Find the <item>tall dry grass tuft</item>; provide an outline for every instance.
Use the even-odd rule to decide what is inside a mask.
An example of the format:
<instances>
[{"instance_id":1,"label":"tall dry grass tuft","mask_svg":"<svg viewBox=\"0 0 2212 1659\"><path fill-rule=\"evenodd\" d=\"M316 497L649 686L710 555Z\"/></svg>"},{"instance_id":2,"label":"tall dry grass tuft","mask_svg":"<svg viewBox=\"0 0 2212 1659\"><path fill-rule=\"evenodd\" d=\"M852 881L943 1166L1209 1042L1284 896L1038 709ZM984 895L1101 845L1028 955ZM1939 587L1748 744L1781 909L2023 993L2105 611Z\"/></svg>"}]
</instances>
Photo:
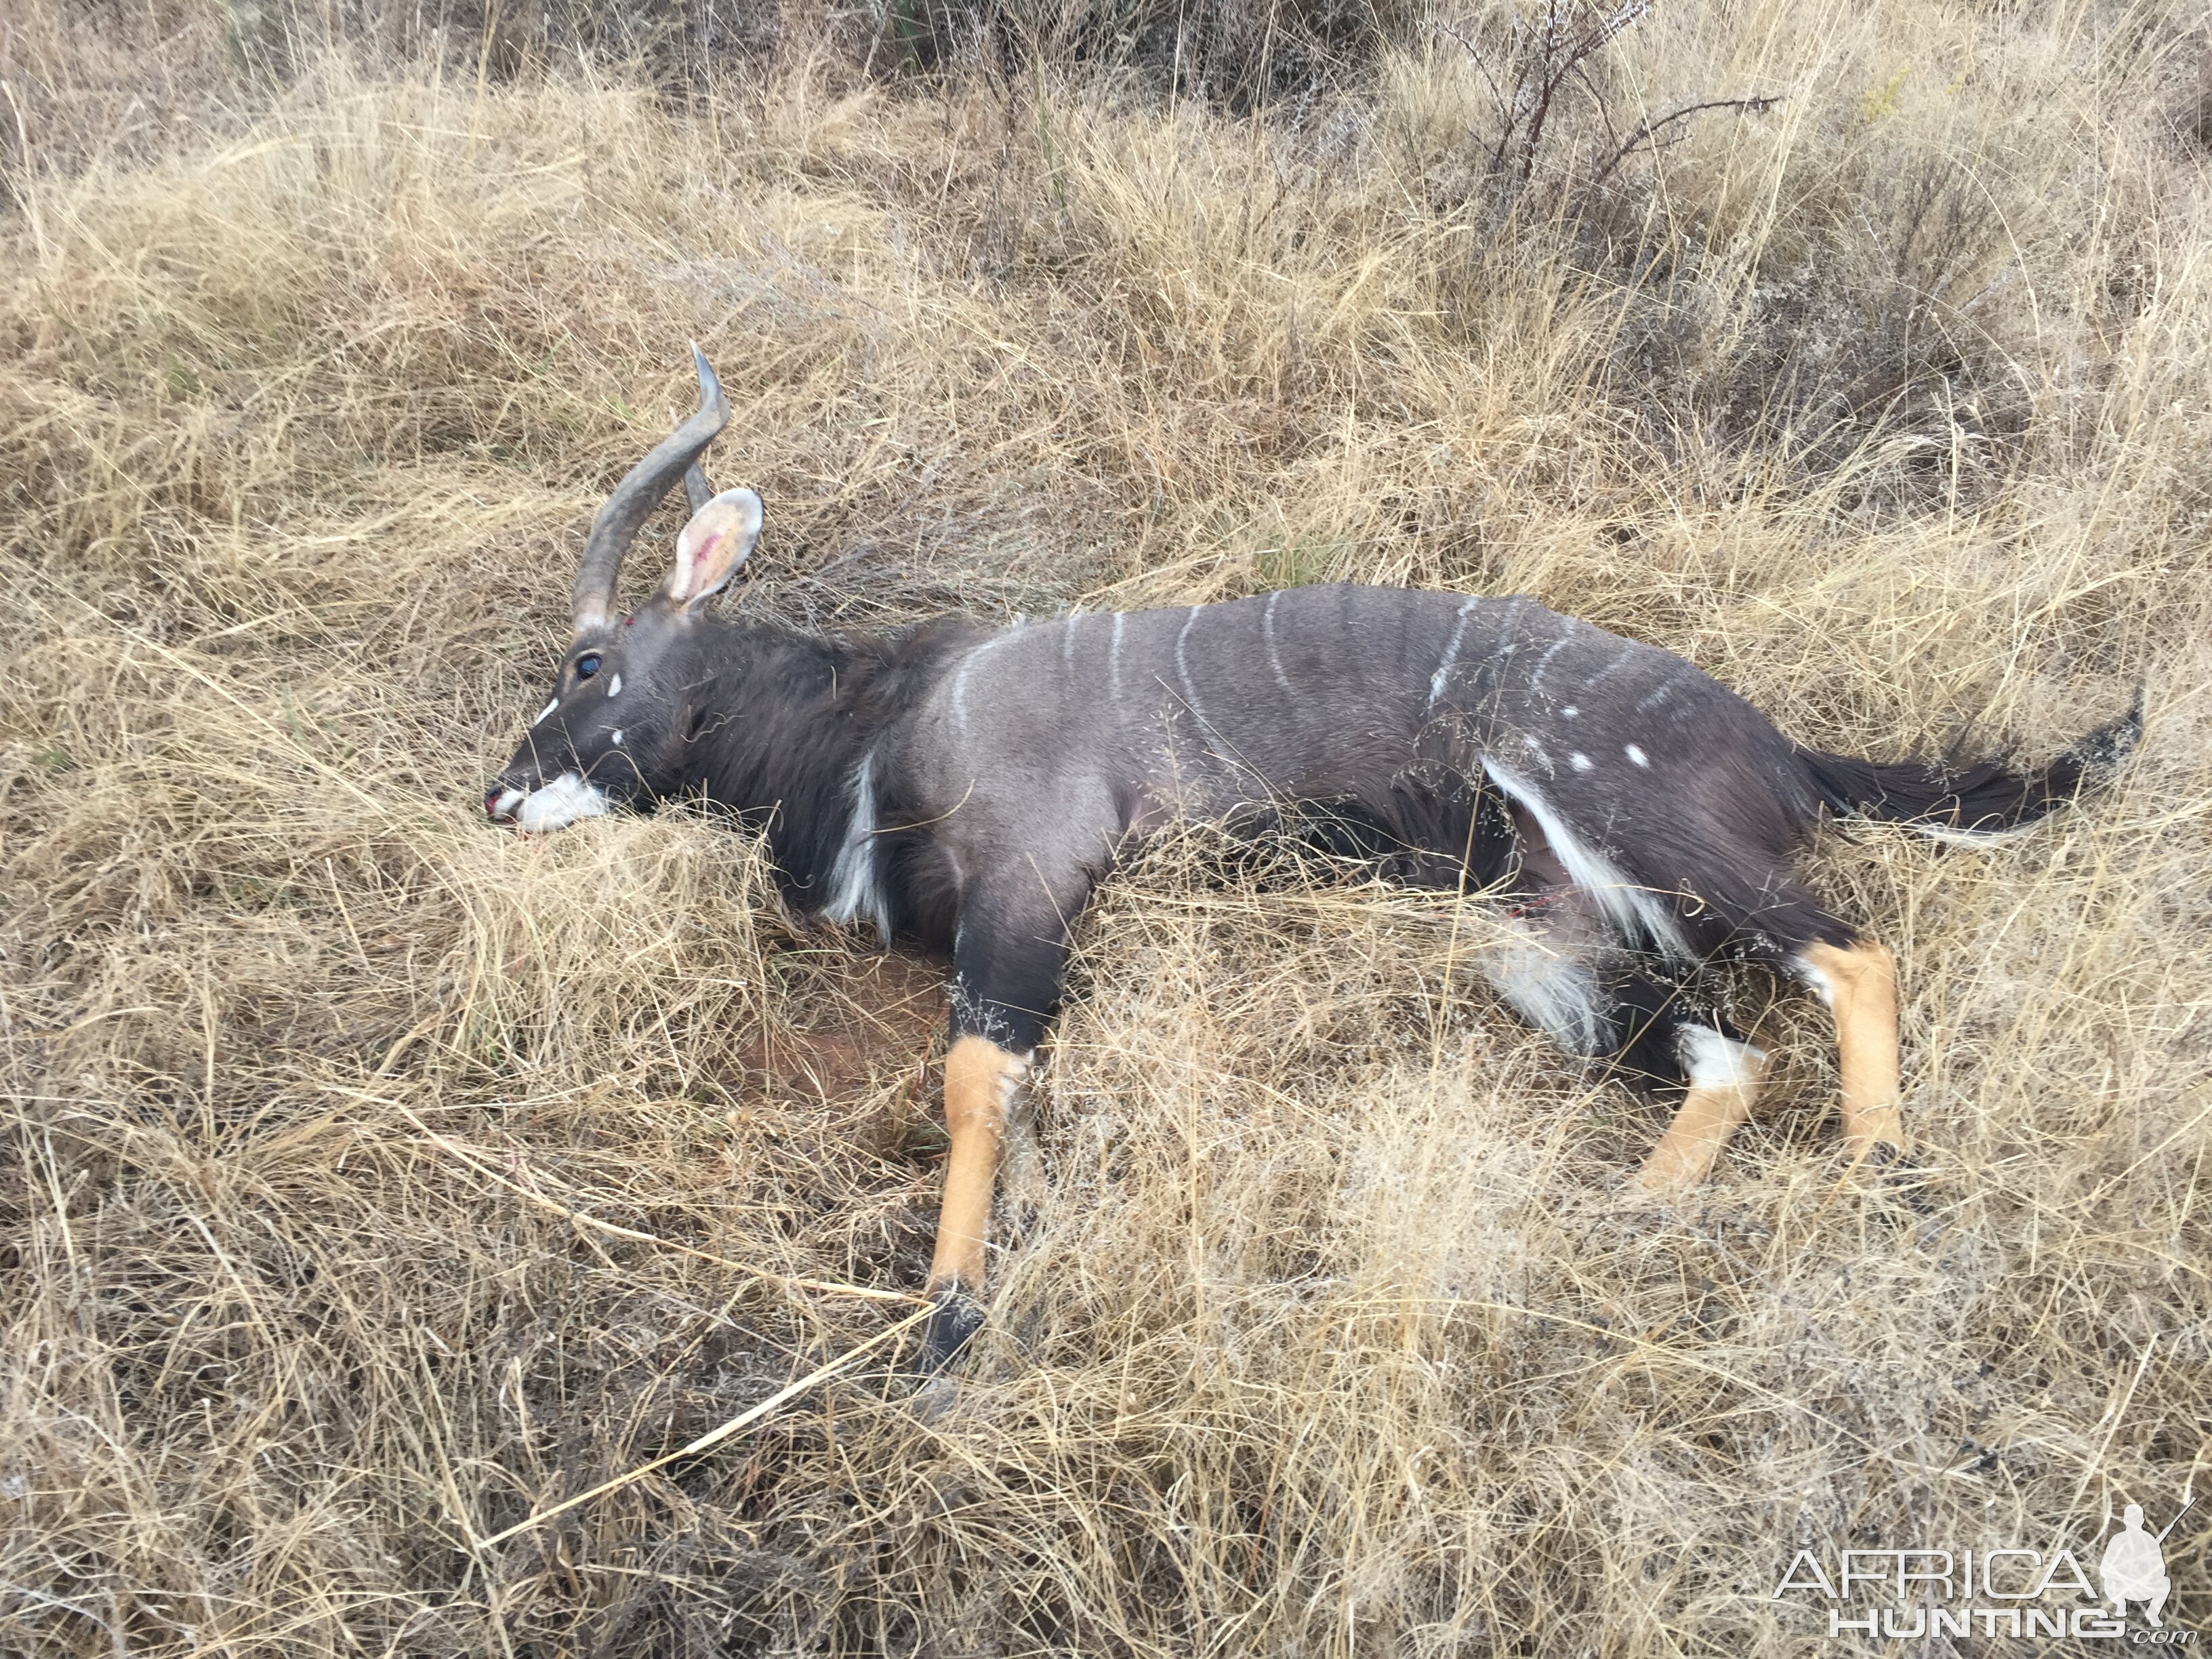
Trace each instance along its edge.
<instances>
[{"instance_id":1,"label":"tall dry grass tuft","mask_svg":"<svg viewBox=\"0 0 2212 1659\"><path fill-rule=\"evenodd\" d=\"M282 76L220 46L228 17L185 3L112 21L37 3L4 26L10 138L0 272L0 578L19 630L1 690L0 1650L35 1654L1804 1653L1826 1643L1819 1607L1771 1592L1796 1548L2096 1545L2126 1501L2164 1521L2206 1481L2208 1039L2212 292L2192 16L2147 4L1855 10L1792 0L1656 8L1591 60L1526 168L1498 169L1494 71L1515 14L1478 7L1347 80L1246 120L1086 60L873 82L794 8L777 49L670 96L603 64L460 68L311 39ZM1620 1194L1656 1111L1577 1076L1467 973L1486 924L1334 872L1225 864L1202 841L1158 849L1103 896L999 1210L992 1318L951 1411L926 1421L870 1363L731 1440L494 1545L494 1534L706 1432L905 1318L933 1201L935 973L784 916L751 842L700 816L589 823L539 842L490 834L476 804L559 641L578 534L600 493L678 410L684 339L714 356L738 410L716 468L767 495L770 538L743 604L818 627L1215 598L1330 577L1520 592L1686 653L1822 746L1888 755L1954 739L2045 753L2148 686L2149 733L2118 788L1998 850L1954 852L1871 828L1831 839L1820 878L1904 967L1908 1105L1932 1175L1923 1213L1842 1179L1820 1011L1739 986L1787 1057L1770 1101L1694 1202L1660 1212ZM2168 1540L2177 1624L2207 1618L2202 1509ZM1623 138L1701 99L1779 99L1672 123L1611 166Z\"/></svg>"}]
</instances>

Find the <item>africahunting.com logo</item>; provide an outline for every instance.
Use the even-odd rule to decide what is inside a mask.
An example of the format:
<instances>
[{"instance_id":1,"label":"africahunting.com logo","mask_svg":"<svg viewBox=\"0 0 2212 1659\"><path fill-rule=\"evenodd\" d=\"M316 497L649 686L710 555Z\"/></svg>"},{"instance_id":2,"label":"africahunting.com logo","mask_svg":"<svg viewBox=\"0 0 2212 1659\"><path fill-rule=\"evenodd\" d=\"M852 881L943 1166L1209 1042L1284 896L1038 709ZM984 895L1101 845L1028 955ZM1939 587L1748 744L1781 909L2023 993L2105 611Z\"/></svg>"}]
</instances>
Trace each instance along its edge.
<instances>
[{"instance_id":1,"label":"africahunting.com logo","mask_svg":"<svg viewBox=\"0 0 2212 1659\"><path fill-rule=\"evenodd\" d=\"M2009 1547L1955 1551L1934 1547L1797 1551L1774 1591L1773 1599L1826 1608L1828 1636L1859 1633L1874 1639L1949 1636L2107 1638L2142 1646L2178 1647L2195 1644L2197 1632L2165 1624L2162 1616L2172 1587L2163 1553L2164 1541L2196 1502L2192 1497L2158 1534L2147 1531L2142 1505L2130 1504L2098 1557L2094 1583L2072 1551Z\"/></svg>"}]
</instances>

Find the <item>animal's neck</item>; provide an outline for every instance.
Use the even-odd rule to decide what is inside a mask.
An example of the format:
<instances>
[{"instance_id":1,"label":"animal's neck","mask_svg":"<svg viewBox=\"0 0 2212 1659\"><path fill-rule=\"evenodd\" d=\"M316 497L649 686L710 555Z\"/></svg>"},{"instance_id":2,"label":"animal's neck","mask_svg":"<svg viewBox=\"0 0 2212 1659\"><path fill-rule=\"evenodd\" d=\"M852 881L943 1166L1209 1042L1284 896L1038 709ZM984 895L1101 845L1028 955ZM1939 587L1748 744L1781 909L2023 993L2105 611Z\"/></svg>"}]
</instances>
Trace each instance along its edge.
<instances>
[{"instance_id":1,"label":"animal's neck","mask_svg":"<svg viewBox=\"0 0 2212 1659\"><path fill-rule=\"evenodd\" d=\"M724 625L703 640L690 719L692 750L684 783L765 830L779 877L792 899L816 909L827 902L831 878L854 809L851 781L881 717L866 704L866 684L877 656L866 644L820 639L759 624Z\"/></svg>"}]
</instances>

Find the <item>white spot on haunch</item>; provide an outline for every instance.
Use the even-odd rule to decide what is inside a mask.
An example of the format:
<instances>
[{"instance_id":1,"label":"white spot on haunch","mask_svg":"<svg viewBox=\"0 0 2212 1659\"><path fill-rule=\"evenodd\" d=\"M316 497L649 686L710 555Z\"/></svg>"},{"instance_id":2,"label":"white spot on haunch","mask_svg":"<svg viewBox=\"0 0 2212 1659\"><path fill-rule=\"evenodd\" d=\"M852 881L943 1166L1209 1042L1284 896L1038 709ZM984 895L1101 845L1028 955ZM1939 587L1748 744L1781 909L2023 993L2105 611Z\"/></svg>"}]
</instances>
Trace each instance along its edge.
<instances>
[{"instance_id":1,"label":"white spot on haunch","mask_svg":"<svg viewBox=\"0 0 2212 1659\"><path fill-rule=\"evenodd\" d=\"M545 833L564 827L583 818L605 815L612 809L607 797L575 771L567 771L524 798L514 812L519 827L527 833Z\"/></svg>"},{"instance_id":2,"label":"white spot on haunch","mask_svg":"<svg viewBox=\"0 0 2212 1659\"><path fill-rule=\"evenodd\" d=\"M1459 607L1455 627L1445 651L1431 678L1428 705L1431 711L1441 698L1461 647L1468 617L1472 609L1480 602L1479 599L1469 598ZM1510 654L1511 648L1509 645L1504 654Z\"/></svg>"},{"instance_id":3,"label":"white spot on haunch","mask_svg":"<svg viewBox=\"0 0 2212 1659\"><path fill-rule=\"evenodd\" d=\"M1604 855L1584 842L1559 816L1550 803L1525 780L1492 761L1486 760L1483 769L1499 789L1533 817L1574 884L1592 895L1624 940L1648 937L1663 953L1688 961L1693 955L1676 917L1662 896L1628 882Z\"/></svg>"},{"instance_id":4,"label":"white spot on haunch","mask_svg":"<svg viewBox=\"0 0 2212 1659\"><path fill-rule=\"evenodd\" d=\"M1562 717L1570 720L1577 718L1579 714L1578 705L1568 705L1561 709Z\"/></svg>"},{"instance_id":5,"label":"white spot on haunch","mask_svg":"<svg viewBox=\"0 0 2212 1659\"><path fill-rule=\"evenodd\" d=\"M1570 754L1570 763L1577 772L1587 772L1592 769L1593 763L1587 755L1579 751Z\"/></svg>"},{"instance_id":6,"label":"white spot on haunch","mask_svg":"<svg viewBox=\"0 0 2212 1659\"><path fill-rule=\"evenodd\" d=\"M1712 1027L1686 1024L1676 1030L1675 1044L1677 1054L1684 1066L1688 1085L1698 1088L1736 1087L1757 1082L1759 1066L1767 1057L1756 1045L1734 1041Z\"/></svg>"},{"instance_id":7,"label":"white spot on haunch","mask_svg":"<svg viewBox=\"0 0 2212 1659\"><path fill-rule=\"evenodd\" d=\"M887 900L880 884L878 865L876 807L872 787L872 753L864 757L847 787L850 811L845 836L830 878L830 895L821 912L826 920L842 925L865 919L873 923L886 949L890 945L892 932Z\"/></svg>"},{"instance_id":8,"label":"white spot on haunch","mask_svg":"<svg viewBox=\"0 0 2212 1659\"><path fill-rule=\"evenodd\" d=\"M1638 744L1631 744L1626 745L1624 751L1627 758L1638 767L1648 769L1650 763L1644 751Z\"/></svg>"},{"instance_id":9,"label":"white spot on haunch","mask_svg":"<svg viewBox=\"0 0 2212 1659\"><path fill-rule=\"evenodd\" d=\"M605 695L611 699L619 695L623 687L622 677L618 671L611 675Z\"/></svg>"},{"instance_id":10,"label":"white spot on haunch","mask_svg":"<svg viewBox=\"0 0 2212 1659\"><path fill-rule=\"evenodd\" d=\"M559 708L559 700L556 696L547 703L532 722L532 726L542 723L544 720L551 716Z\"/></svg>"},{"instance_id":11,"label":"white spot on haunch","mask_svg":"<svg viewBox=\"0 0 2212 1659\"><path fill-rule=\"evenodd\" d=\"M1270 595L1262 612L1262 631L1273 677L1279 688L1287 695L1295 695L1285 672L1277 645L1273 625L1274 609L1283 593L1279 590Z\"/></svg>"}]
</instances>

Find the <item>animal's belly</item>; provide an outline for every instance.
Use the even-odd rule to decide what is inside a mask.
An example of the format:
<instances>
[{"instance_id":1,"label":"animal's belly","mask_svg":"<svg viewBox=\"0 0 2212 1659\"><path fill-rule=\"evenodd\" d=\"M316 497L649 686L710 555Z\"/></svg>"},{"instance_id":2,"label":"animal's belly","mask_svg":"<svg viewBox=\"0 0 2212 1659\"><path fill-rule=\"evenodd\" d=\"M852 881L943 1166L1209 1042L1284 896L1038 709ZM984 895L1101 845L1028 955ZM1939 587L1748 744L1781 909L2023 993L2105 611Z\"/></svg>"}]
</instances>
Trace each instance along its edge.
<instances>
[{"instance_id":1,"label":"animal's belly","mask_svg":"<svg viewBox=\"0 0 2212 1659\"><path fill-rule=\"evenodd\" d=\"M1396 769L1329 780L1331 786L1291 793L1239 787L1232 777L1215 777L1200 791L1186 772L1173 790L1152 782L1138 792L1127 823L1127 838L1137 844L1186 825L1205 825L1248 846L1290 842L1334 860L1370 866L1375 875L1414 886L1474 890L1504 883L1519 864L1514 827L1504 799L1475 773L1410 757Z\"/></svg>"}]
</instances>

